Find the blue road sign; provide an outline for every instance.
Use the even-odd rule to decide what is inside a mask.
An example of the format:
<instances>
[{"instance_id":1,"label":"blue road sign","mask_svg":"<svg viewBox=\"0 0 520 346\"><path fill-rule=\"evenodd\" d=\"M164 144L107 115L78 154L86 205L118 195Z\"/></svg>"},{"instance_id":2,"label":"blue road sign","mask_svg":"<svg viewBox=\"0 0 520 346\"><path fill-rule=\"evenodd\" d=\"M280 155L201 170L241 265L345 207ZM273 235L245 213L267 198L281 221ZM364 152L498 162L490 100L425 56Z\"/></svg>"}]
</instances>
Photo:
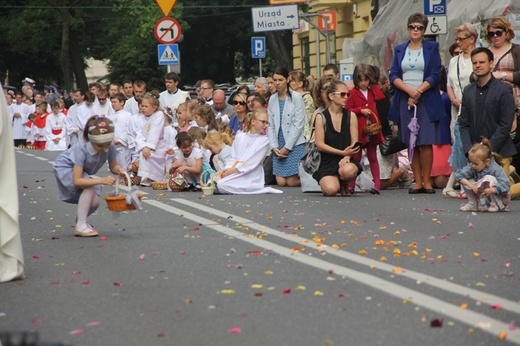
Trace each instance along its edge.
<instances>
[{"instance_id":1,"label":"blue road sign","mask_svg":"<svg viewBox=\"0 0 520 346\"><path fill-rule=\"evenodd\" d=\"M433 16L446 15L447 11L446 0L424 0L424 14L427 16Z\"/></svg>"},{"instance_id":2,"label":"blue road sign","mask_svg":"<svg viewBox=\"0 0 520 346\"><path fill-rule=\"evenodd\" d=\"M159 65L175 65L180 64L180 58L179 53L178 44L159 44L158 47L158 57Z\"/></svg>"},{"instance_id":3,"label":"blue road sign","mask_svg":"<svg viewBox=\"0 0 520 346\"><path fill-rule=\"evenodd\" d=\"M265 37L251 37L251 42L252 58L258 58L262 59L266 57L266 44Z\"/></svg>"}]
</instances>

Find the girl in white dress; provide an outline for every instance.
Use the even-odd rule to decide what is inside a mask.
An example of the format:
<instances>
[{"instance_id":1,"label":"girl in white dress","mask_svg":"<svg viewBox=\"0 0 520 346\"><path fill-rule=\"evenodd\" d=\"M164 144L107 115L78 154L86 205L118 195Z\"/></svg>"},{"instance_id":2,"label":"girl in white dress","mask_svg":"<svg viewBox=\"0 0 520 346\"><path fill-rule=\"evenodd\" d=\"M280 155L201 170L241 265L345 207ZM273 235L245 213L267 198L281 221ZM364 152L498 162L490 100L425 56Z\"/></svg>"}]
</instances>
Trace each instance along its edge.
<instances>
[{"instance_id":1,"label":"girl in white dress","mask_svg":"<svg viewBox=\"0 0 520 346\"><path fill-rule=\"evenodd\" d=\"M47 116L44 134L46 142L46 146L45 149L49 151L63 151L67 149L67 130L66 117L61 111L60 105L56 100L51 104L52 113Z\"/></svg>"},{"instance_id":2,"label":"girl in white dress","mask_svg":"<svg viewBox=\"0 0 520 346\"><path fill-rule=\"evenodd\" d=\"M148 93L143 96L140 109L144 116L144 120L140 129L136 137L136 152L139 153L139 165L138 176L142 177L141 186L150 186L150 182L157 181L163 181L165 178L166 146L164 139L164 115L162 111L159 111L159 92Z\"/></svg>"},{"instance_id":3,"label":"girl in white dress","mask_svg":"<svg viewBox=\"0 0 520 346\"><path fill-rule=\"evenodd\" d=\"M219 173L220 178L217 182L217 189L219 193L228 194L250 194L273 193L282 193L282 191L269 187L265 187L265 178L262 163L266 156L269 146L269 138L265 135L268 125L268 116L265 110L260 109L254 111L246 116L245 126L244 131L237 134L233 143L231 151L231 158L227 163L225 169Z\"/></svg>"},{"instance_id":4,"label":"girl in white dress","mask_svg":"<svg viewBox=\"0 0 520 346\"><path fill-rule=\"evenodd\" d=\"M177 137L176 143L178 148L175 152L175 156L169 171L173 179L180 173L191 187L196 186L200 178L200 175L202 171L203 155L202 150L194 146L192 139L189 134L185 132L181 132Z\"/></svg>"}]
</instances>

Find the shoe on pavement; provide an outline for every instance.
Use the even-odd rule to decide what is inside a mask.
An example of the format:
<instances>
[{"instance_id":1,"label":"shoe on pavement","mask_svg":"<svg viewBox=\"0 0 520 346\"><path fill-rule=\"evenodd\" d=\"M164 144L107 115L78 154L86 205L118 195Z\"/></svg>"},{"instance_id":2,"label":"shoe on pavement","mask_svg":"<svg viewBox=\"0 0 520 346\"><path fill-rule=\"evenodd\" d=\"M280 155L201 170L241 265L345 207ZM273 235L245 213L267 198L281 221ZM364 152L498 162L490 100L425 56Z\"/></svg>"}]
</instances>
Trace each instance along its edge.
<instances>
[{"instance_id":1,"label":"shoe on pavement","mask_svg":"<svg viewBox=\"0 0 520 346\"><path fill-rule=\"evenodd\" d=\"M443 195L448 197L457 198L458 196L458 192L453 189L444 188L442 192Z\"/></svg>"},{"instance_id":2,"label":"shoe on pavement","mask_svg":"<svg viewBox=\"0 0 520 346\"><path fill-rule=\"evenodd\" d=\"M83 231L83 232L76 229L74 232L74 236L77 237L95 237L99 235L97 231L89 228L88 228Z\"/></svg>"},{"instance_id":3,"label":"shoe on pavement","mask_svg":"<svg viewBox=\"0 0 520 346\"><path fill-rule=\"evenodd\" d=\"M498 206L494 203L491 203L487 209L488 212L498 212L499 210Z\"/></svg>"},{"instance_id":4,"label":"shoe on pavement","mask_svg":"<svg viewBox=\"0 0 520 346\"><path fill-rule=\"evenodd\" d=\"M462 206L461 206L459 210L465 212L471 212L476 211L478 210L475 204L471 203L468 203Z\"/></svg>"}]
</instances>

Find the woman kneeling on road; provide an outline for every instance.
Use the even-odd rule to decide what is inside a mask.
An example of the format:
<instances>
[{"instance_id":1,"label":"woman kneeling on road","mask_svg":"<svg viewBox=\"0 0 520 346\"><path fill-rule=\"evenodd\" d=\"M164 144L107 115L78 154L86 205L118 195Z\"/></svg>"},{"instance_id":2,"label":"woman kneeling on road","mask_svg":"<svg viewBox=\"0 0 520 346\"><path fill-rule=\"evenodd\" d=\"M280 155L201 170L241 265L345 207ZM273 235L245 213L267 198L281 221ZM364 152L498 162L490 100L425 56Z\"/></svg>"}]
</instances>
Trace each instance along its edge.
<instances>
[{"instance_id":1,"label":"woman kneeling on road","mask_svg":"<svg viewBox=\"0 0 520 346\"><path fill-rule=\"evenodd\" d=\"M321 161L318 170L313 174L313 178L317 180L325 196L335 196L339 190L342 196L349 196L348 183L356 178L362 171L361 165L353 160L352 156L360 150L360 146L354 146L358 139L358 126L356 116L351 116L350 112L344 108L348 99L349 94L347 86L343 82L337 81L332 81L326 90L327 98L331 102L329 107L322 113L317 113L315 121L315 139L316 145L321 154ZM325 119L325 128L323 119Z\"/></svg>"}]
</instances>

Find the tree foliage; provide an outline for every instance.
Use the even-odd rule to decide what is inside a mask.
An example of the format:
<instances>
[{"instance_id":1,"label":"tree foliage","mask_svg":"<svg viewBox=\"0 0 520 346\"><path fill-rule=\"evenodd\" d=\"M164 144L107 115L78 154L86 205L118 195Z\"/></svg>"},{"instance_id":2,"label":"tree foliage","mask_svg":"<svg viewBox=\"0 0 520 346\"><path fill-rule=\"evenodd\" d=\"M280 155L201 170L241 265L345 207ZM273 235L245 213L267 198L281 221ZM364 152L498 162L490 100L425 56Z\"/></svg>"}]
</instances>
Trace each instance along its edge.
<instances>
[{"instance_id":1,"label":"tree foliage","mask_svg":"<svg viewBox=\"0 0 520 346\"><path fill-rule=\"evenodd\" d=\"M151 0L91 0L87 2L80 0L4 0L0 6L0 41L0 76L3 80L8 69L13 86L21 86L21 80L27 76L37 80L38 86L55 82L64 87L71 88L73 81L79 86L86 87L85 67L87 58L108 60L109 74L103 82L143 79L150 89L164 87L163 81L166 67L158 65L157 47L158 43L153 34L154 25L163 15L155 2ZM183 39L180 43L182 79L186 83L194 83L197 79L210 78L218 83L235 81L236 77L246 78L258 75L258 59L251 59L251 36L267 36L268 47L276 50L270 59L264 59L263 73L281 64L289 67L291 40L291 32L277 32L266 35L252 33L251 7L268 5L268 0L198 0L182 1L178 0L170 16L180 21L183 32ZM283 53L280 45L285 45L287 53Z\"/></svg>"}]
</instances>

